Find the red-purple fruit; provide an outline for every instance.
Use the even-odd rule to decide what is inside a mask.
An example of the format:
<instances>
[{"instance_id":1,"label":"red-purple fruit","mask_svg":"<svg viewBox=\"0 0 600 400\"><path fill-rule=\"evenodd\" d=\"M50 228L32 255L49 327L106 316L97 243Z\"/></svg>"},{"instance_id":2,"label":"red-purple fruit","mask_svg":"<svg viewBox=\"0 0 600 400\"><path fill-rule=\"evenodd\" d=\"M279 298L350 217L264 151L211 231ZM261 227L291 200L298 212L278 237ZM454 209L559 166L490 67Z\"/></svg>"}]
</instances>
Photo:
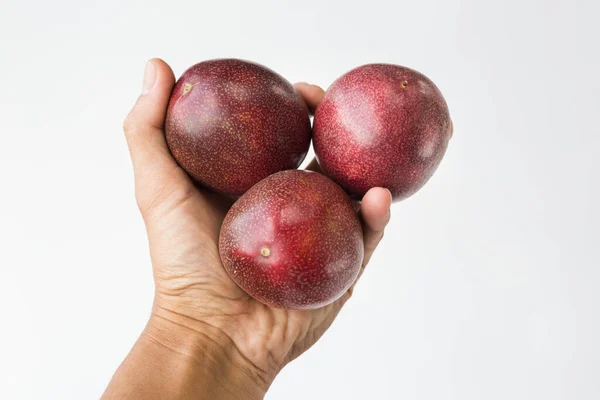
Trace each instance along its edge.
<instances>
[{"instance_id":1,"label":"red-purple fruit","mask_svg":"<svg viewBox=\"0 0 600 400\"><path fill-rule=\"evenodd\" d=\"M362 228L350 198L338 185L319 173L300 170L288 170L269 176L248 190L231 208L222 225L219 242L220 255L225 269L233 280L251 296L267 305L279 308L300 309L312 309L324 306L339 298L354 282L360 270L364 254Z\"/></svg>"},{"instance_id":2,"label":"red-purple fruit","mask_svg":"<svg viewBox=\"0 0 600 400\"><path fill-rule=\"evenodd\" d=\"M324 173L338 183L355 199L360 199L371 187L385 187L391 191L394 201L405 199L419 190L429 179L437 168L446 150L452 132L452 125L447 105L441 93L434 83L421 73L404 67L386 64L372 64L359 67L347 73L335 81L327 91L323 100L316 110L313 132L313 143L318 161Z\"/></svg>"},{"instance_id":3,"label":"red-purple fruit","mask_svg":"<svg viewBox=\"0 0 600 400\"><path fill-rule=\"evenodd\" d=\"M198 182L216 192L232 195L241 195L255 183L275 172L298 167L306 155L310 144L311 130L307 107L300 96L289 82L273 71L256 63L233 59L221 59L202 62L190 67L178 80L172 93L165 122L165 134L170 151L181 167Z\"/></svg>"}]
</instances>

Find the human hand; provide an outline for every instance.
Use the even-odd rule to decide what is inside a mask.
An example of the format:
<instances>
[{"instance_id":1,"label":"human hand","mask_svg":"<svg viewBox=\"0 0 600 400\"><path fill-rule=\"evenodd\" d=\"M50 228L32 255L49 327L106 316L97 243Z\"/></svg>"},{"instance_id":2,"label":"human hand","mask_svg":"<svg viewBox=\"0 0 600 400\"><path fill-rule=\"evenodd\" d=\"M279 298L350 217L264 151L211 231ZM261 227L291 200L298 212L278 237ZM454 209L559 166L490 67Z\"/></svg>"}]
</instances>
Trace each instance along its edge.
<instances>
[{"instance_id":1,"label":"human hand","mask_svg":"<svg viewBox=\"0 0 600 400\"><path fill-rule=\"evenodd\" d=\"M170 96L175 80L172 70L164 61L155 59L150 62L146 73L144 91L123 124L134 168L136 198L147 230L155 284L155 298L150 321L141 339L162 344L174 351L196 360L209 354L214 370L225 370L227 376L215 379L230 380L232 374L238 382L225 383L249 397L261 397L281 368L312 346L328 328L352 294L354 285L334 303L315 310L292 310L272 308L253 299L232 281L222 266L218 249L219 230L232 200L196 186L171 156L165 140L163 125ZM386 189L373 188L366 194L357 208L363 224L365 252L362 272L381 238L390 217L391 196ZM295 86L312 113L323 98L324 90L316 86L300 83ZM314 160L308 168L318 171L318 165Z\"/></svg>"}]
</instances>

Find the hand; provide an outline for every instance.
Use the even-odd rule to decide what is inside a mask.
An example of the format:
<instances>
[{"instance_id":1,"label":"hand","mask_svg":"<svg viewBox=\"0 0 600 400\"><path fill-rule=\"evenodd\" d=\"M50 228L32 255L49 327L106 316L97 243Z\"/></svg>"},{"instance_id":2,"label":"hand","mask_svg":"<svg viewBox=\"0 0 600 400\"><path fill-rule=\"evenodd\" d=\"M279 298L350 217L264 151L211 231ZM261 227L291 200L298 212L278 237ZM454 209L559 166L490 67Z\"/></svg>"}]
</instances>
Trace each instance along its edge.
<instances>
[{"instance_id":1,"label":"hand","mask_svg":"<svg viewBox=\"0 0 600 400\"><path fill-rule=\"evenodd\" d=\"M233 282L223 268L218 251L218 240L221 224L233 201L195 186L171 155L165 141L163 126L167 106L175 80L171 68L163 60L155 59L149 63L145 79L145 90L126 119L124 128L134 168L136 199L147 229L156 290L151 319L142 337L155 342L167 342L169 347L194 357L194 351L217 347L215 358L226 355L228 364L235 364L237 375L248 381L239 387L255 385L264 393L280 369L315 343L332 323L342 307L351 296L354 285L337 301L320 309L304 311L271 308L253 299ZM363 224L365 251L363 270L381 238L390 216L391 195L386 189L373 188L363 197L359 212ZM302 83L295 86L312 113L323 98L324 91L319 87ZM319 170L314 160L308 168ZM221 368L232 368L223 364Z\"/></svg>"}]
</instances>

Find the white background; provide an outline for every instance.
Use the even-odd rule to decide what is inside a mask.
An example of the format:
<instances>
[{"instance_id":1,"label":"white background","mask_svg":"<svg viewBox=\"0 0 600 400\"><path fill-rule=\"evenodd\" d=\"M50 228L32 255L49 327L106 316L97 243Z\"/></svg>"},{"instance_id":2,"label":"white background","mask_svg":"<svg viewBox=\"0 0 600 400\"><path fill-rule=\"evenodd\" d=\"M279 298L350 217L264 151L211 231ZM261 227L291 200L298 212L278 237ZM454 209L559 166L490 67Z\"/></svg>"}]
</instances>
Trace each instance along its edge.
<instances>
[{"instance_id":1,"label":"white background","mask_svg":"<svg viewBox=\"0 0 600 400\"><path fill-rule=\"evenodd\" d=\"M246 58L265 64L292 81L306 81L326 86L352 67L371 62L391 62L419 69L437 83L448 101L456 130L446 156L432 181L414 197L393 207L393 218L384 240L351 300L329 332L307 353L284 369L273 385L267 399L600 399L600 210L600 128L600 34L598 1L517 0L307 1L300 2L264 1L0 1L0 399L97 399L144 326L151 306L153 286L144 229L134 201L132 174L121 123L140 90L145 60L157 56L169 61L178 76L194 62L217 57Z\"/></svg>"}]
</instances>

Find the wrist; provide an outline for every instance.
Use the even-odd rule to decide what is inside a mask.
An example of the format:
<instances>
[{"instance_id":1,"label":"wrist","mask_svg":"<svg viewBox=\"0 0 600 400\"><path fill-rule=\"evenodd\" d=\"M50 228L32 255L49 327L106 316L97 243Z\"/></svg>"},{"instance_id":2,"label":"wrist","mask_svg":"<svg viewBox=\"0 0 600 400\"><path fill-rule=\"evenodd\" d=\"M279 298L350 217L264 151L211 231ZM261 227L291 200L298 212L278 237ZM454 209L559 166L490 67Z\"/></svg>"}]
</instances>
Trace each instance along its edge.
<instances>
[{"instance_id":1,"label":"wrist","mask_svg":"<svg viewBox=\"0 0 600 400\"><path fill-rule=\"evenodd\" d=\"M271 383L261 371L257 370L239 351L231 339L219 329L207 323L195 320L170 311L155 308L149 322L139 340L144 346L155 346L160 355L160 363L164 366L168 365L169 377L174 386L173 391L177 392L177 387L186 387L193 384L206 398L217 399L262 399Z\"/></svg>"}]
</instances>

